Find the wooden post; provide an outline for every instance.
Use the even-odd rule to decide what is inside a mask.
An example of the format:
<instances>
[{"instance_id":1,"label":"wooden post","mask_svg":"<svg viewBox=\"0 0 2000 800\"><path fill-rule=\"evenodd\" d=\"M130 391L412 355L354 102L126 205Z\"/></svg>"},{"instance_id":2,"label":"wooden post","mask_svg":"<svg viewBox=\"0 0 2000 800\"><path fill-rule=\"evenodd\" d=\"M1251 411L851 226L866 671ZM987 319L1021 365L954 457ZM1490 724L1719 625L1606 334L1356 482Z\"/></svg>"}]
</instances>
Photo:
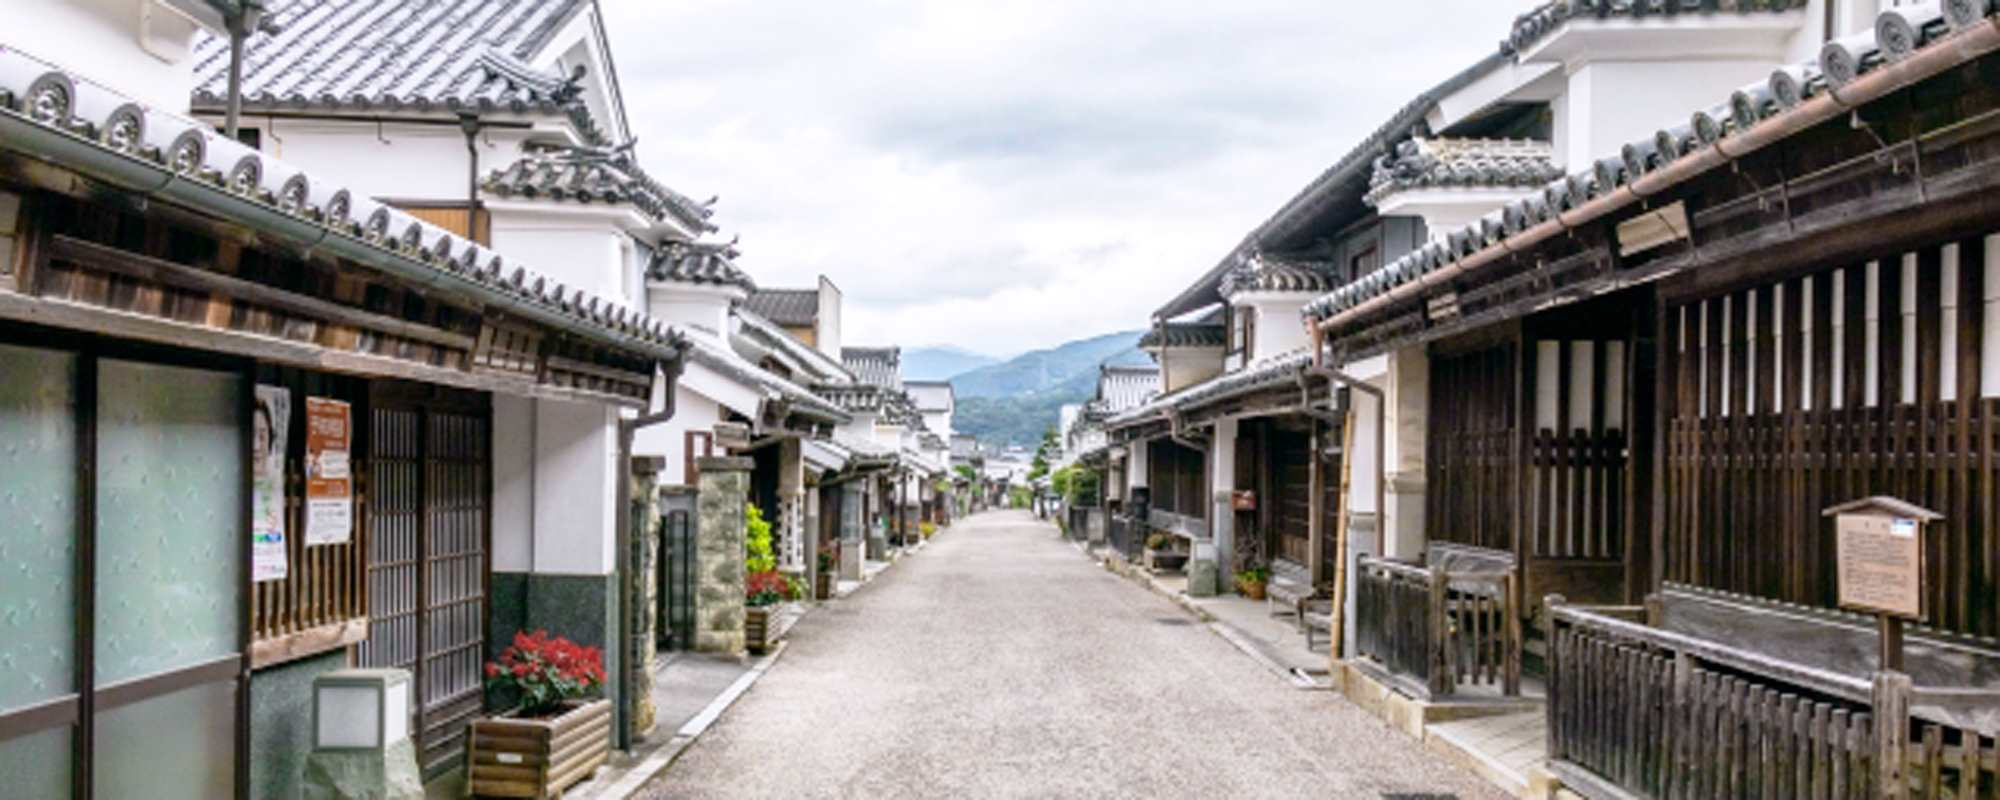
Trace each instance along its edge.
<instances>
[{"instance_id":1,"label":"wooden post","mask_svg":"<svg viewBox=\"0 0 2000 800\"><path fill-rule=\"evenodd\" d=\"M1501 599L1503 611L1503 642L1502 647L1503 695L1513 697L1520 695L1521 655L1523 641L1521 625L1521 609L1513 604L1517 594L1518 573L1509 573L1503 580ZM1554 632L1554 618L1550 617L1550 632Z\"/></svg>"},{"instance_id":2,"label":"wooden post","mask_svg":"<svg viewBox=\"0 0 2000 800\"><path fill-rule=\"evenodd\" d=\"M1450 693L1453 678L1449 662L1449 618L1445 608L1448 598L1448 575L1441 565L1430 565L1429 570L1430 576L1428 614L1429 630L1429 688L1433 697L1439 697Z\"/></svg>"},{"instance_id":3,"label":"wooden post","mask_svg":"<svg viewBox=\"0 0 2000 800\"><path fill-rule=\"evenodd\" d=\"M1891 614L1878 614L1879 646L1879 670L1901 672L1903 668L1904 658L1903 634L1904 624L1903 619Z\"/></svg>"},{"instance_id":4,"label":"wooden post","mask_svg":"<svg viewBox=\"0 0 2000 800\"><path fill-rule=\"evenodd\" d=\"M1910 676L1901 672L1884 669L1873 676L1872 699L1875 744L1877 748L1876 786L1872 794L1883 799L1908 797L1908 773L1909 725L1908 706L1912 684Z\"/></svg>"},{"instance_id":5,"label":"wooden post","mask_svg":"<svg viewBox=\"0 0 2000 800\"><path fill-rule=\"evenodd\" d=\"M1562 595L1552 594L1544 598L1543 608L1548 615L1546 681L1547 700L1545 706L1545 736L1546 758L1551 761L1562 760L1566 758L1561 745L1562 737L1560 727L1564 712L1563 705L1563 693L1570 689L1561 682L1563 663L1563 642L1555 611L1567 601ZM1518 615L1518 610L1510 610L1509 617ZM1518 656L1514 663L1518 665Z\"/></svg>"}]
</instances>

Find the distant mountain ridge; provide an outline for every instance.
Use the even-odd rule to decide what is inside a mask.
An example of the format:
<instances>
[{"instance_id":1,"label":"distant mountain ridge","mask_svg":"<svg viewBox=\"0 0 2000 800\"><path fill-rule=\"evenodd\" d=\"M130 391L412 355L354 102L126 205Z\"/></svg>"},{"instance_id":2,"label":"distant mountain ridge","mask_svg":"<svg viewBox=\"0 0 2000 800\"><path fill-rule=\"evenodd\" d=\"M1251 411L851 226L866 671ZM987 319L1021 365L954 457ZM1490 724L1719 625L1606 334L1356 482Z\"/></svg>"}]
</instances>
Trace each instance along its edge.
<instances>
[{"instance_id":1,"label":"distant mountain ridge","mask_svg":"<svg viewBox=\"0 0 2000 800\"><path fill-rule=\"evenodd\" d=\"M1028 352L1003 362L979 367L952 377L951 381L959 397L1011 397L1062 389L1064 394L1073 394L1079 379L1086 379L1085 395L1093 387L1098 366L1109 361L1117 363L1148 363L1149 359L1136 347L1142 332L1134 330L1108 334L1064 343L1053 348Z\"/></svg>"},{"instance_id":2,"label":"distant mountain ridge","mask_svg":"<svg viewBox=\"0 0 2000 800\"><path fill-rule=\"evenodd\" d=\"M1085 402L1094 392L1100 364L1149 364L1152 360L1136 347L1142 332L1136 330L1109 334L1068 342L1048 349L1029 352L1000 363L979 367L951 378L958 400L953 430L974 435L990 445L1017 444L1032 447L1039 443L1043 431L1057 423L1061 405Z\"/></svg>"},{"instance_id":3,"label":"distant mountain ridge","mask_svg":"<svg viewBox=\"0 0 2000 800\"><path fill-rule=\"evenodd\" d=\"M937 346L903 349L901 356L901 369L904 380L929 381L947 380L957 375L982 367L998 363L1002 359L951 346Z\"/></svg>"}]
</instances>

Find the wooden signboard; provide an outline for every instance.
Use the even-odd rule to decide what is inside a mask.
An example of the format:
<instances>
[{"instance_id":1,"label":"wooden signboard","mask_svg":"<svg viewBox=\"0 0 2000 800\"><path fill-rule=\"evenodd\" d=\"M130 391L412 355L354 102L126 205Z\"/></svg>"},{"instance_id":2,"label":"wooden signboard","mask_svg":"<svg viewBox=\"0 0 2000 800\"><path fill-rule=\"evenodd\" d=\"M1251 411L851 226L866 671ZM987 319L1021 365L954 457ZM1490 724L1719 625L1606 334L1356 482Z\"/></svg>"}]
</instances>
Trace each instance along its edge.
<instances>
[{"instance_id":1,"label":"wooden signboard","mask_svg":"<svg viewBox=\"0 0 2000 800\"><path fill-rule=\"evenodd\" d=\"M1909 619L1922 619L1921 595L1922 555L1920 523L1914 519L1862 513L1837 515L1836 523L1839 604L1849 609L1890 614Z\"/></svg>"},{"instance_id":2,"label":"wooden signboard","mask_svg":"<svg viewBox=\"0 0 2000 800\"><path fill-rule=\"evenodd\" d=\"M1924 619L1922 580L1924 572L1923 525L1941 517L1933 512L1893 498L1872 497L1829 508L1825 513L1835 519L1838 603L1844 608L1916 620Z\"/></svg>"}]
</instances>

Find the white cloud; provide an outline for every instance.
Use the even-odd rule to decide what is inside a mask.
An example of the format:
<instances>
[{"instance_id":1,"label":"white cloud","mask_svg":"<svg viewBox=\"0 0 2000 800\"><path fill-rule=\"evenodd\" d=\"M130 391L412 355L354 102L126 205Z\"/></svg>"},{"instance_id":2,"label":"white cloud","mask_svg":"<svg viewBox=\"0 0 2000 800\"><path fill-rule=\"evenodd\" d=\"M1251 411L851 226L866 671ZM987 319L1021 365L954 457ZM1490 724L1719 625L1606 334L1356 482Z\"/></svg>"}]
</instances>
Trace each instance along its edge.
<instances>
[{"instance_id":1,"label":"white cloud","mask_svg":"<svg viewBox=\"0 0 2000 800\"><path fill-rule=\"evenodd\" d=\"M1417 93L1491 52L1522 5L1494 0L1431 0L1419 4L1304 1L1170 2L803 0L606 0L604 10L639 152L650 172L692 196L721 195L717 216L726 236L742 234L743 265L765 286L807 285L824 272L847 292L846 338L854 343L955 344L983 352L1009 353L1114 330L1142 327L1147 314L1220 259L1243 235Z\"/></svg>"}]
</instances>

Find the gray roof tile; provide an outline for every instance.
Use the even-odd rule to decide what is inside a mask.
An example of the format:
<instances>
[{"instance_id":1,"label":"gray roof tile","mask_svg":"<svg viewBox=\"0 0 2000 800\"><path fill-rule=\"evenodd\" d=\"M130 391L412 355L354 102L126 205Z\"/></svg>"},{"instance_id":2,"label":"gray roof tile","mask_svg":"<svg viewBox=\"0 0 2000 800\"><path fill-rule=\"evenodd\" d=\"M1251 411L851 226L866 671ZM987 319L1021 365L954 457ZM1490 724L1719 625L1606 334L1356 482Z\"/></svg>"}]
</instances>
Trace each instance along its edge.
<instances>
[{"instance_id":1,"label":"gray roof tile","mask_svg":"<svg viewBox=\"0 0 2000 800\"><path fill-rule=\"evenodd\" d=\"M586 203L629 204L658 221L670 216L694 231L713 231L711 203L699 203L653 179L632 157L630 145L614 148L592 147L537 148L505 167L491 171L482 183L482 189L499 196Z\"/></svg>"},{"instance_id":2,"label":"gray roof tile","mask_svg":"<svg viewBox=\"0 0 2000 800\"><path fill-rule=\"evenodd\" d=\"M842 360L846 367L863 382L884 388L900 390L902 385L900 370L900 347L843 347Z\"/></svg>"},{"instance_id":3,"label":"gray roof tile","mask_svg":"<svg viewBox=\"0 0 2000 800\"><path fill-rule=\"evenodd\" d=\"M1523 188L1539 186L1563 175L1553 161L1553 149L1549 143L1530 140L1455 139L1430 139L1418 137L1407 140L1396 146L1394 153L1376 159L1366 201L1378 206L1383 198L1400 191L1427 188Z\"/></svg>"},{"instance_id":4,"label":"gray roof tile","mask_svg":"<svg viewBox=\"0 0 2000 800\"><path fill-rule=\"evenodd\" d=\"M815 323L818 311L818 291L813 289L760 289L753 292L745 302L744 307L764 318L780 325L793 327L810 326Z\"/></svg>"},{"instance_id":5,"label":"gray roof tile","mask_svg":"<svg viewBox=\"0 0 2000 800\"><path fill-rule=\"evenodd\" d=\"M1148 329L1138 342L1140 348L1158 348L1163 340L1168 348L1195 348L1206 347L1219 348L1226 345L1226 331L1221 324L1195 323L1166 323L1165 325Z\"/></svg>"},{"instance_id":6,"label":"gray roof tile","mask_svg":"<svg viewBox=\"0 0 2000 800\"><path fill-rule=\"evenodd\" d=\"M245 108L320 107L385 109L472 108L487 110L559 112L571 103L564 76L543 75L519 62L532 55L577 11L590 5L589 0L496 0L492 2L446 2L442 0L297 0L279 5L268 18L280 32L251 38L246 46L243 91ZM229 60L227 39L203 33L194 46L195 105L218 105L225 101Z\"/></svg>"},{"instance_id":7,"label":"gray roof tile","mask_svg":"<svg viewBox=\"0 0 2000 800\"><path fill-rule=\"evenodd\" d=\"M647 269L647 277L653 280L738 286L748 292L755 289L754 283L747 273L735 267L732 261L738 254L731 243L704 243L670 242L655 250Z\"/></svg>"}]
</instances>

